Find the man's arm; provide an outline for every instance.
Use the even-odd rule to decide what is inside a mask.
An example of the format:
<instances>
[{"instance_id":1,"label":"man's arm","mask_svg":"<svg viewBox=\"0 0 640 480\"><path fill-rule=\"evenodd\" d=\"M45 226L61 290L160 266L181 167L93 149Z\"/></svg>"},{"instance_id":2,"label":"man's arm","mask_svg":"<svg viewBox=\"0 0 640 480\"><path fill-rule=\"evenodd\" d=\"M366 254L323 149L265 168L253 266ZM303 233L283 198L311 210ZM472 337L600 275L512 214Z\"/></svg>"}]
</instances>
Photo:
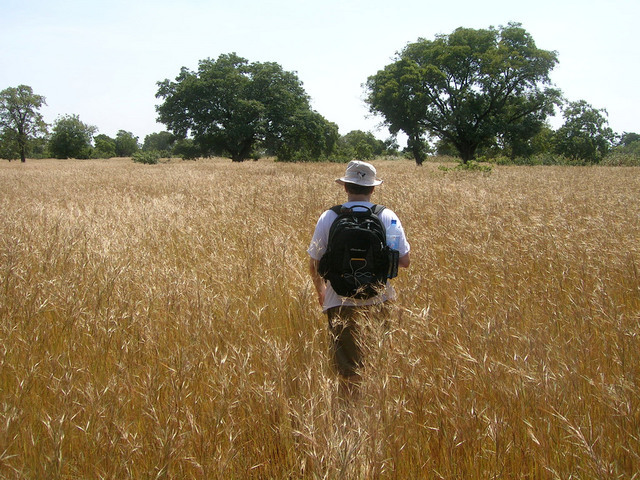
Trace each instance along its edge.
<instances>
[{"instance_id":1,"label":"man's arm","mask_svg":"<svg viewBox=\"0 0 640 480\"><path fill-rule=\"evenodd\" d=\"M404 268L408 268L410 264L410 253L408 253L403 256L399 258L398 262L398 266Z\"/></svg>"},{"instance_id":2,"label":"man's arm","mask_svg":"<svg viewBox=\"0 0 640 480\"><path fill-rule=\"evenodd\" d=\"M319 304L323 307L326 289L326 281L322 278L318 272L318 267L319 261L309 257L309 270L314 286L316 290Z\"/></svg>"}]
</instances>

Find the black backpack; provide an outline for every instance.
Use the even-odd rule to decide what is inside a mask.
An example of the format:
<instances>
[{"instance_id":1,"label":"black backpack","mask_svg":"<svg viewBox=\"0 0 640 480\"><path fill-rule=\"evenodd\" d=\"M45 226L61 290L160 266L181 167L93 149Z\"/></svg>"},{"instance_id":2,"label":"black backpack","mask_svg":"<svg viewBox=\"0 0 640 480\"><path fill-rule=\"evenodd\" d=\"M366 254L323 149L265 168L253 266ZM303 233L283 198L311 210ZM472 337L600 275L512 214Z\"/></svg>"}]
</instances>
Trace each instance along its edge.
<instances>
[{"instance_id":1,"label":"black backpack","mask_svg":"<svg viewBox=\"0 0 640 480\"><path fill-rule=\"evenodd\" d=\"M386 230L378 215L384 210L385 206L375 205L370 208L363 205L355 205L350 208L339 205L331 208L338 216L330 227L327 249L319 263L318 272L326 280L330 281L333 289L341 296L362 299L378 295L388 279L397 276L399 252L386 246Z\"/></svg>"}]
</instances>

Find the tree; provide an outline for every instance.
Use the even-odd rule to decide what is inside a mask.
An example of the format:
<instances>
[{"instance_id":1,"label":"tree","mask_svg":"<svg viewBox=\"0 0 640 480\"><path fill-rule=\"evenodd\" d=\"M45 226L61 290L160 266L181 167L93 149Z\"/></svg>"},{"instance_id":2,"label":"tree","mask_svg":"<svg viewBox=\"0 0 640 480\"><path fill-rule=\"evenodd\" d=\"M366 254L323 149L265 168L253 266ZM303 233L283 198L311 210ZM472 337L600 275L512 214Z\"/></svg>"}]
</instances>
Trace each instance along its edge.
<instances>
[{"instance_id":1,"label":"tree","mask_svg":"<svg viewBox=\"0 0 640 480\"><path fill-rule=\"evenodd\" d=\"M119 130L116 136L115 141L115 146L116 156L121 157L128 157L132 155L139 150L138 137L135 137L132 133L123 130Z\"/></svg>"},{"instance_id":2,"label":"tree","mask_svg":"<svg viewBox=\"0 0 640 480\"><path fill-rule=\"evenodd\" d=\"M145 151L155 151L162 152L163 155L167 156L171 155L177 139L172 133L165 131L162 132L149 134L145 137L142 148Z\"/></svg>"},{"instance_id":3,"label":"tree","mask_svg":"<svg viewBox=\"0 0 640 480\"><path fill-rule=\"evenodd\" d=\"M615 133L608 127L607 112L603 109L595 109L584 100L568 103L563 110L564 123L556 132L554 136L555 152L575 160L598 163L609 152L615 139Z\"/></svg>"},{"instance_id":4,"label":"tree","mask_svg":"<svg viewBox=\"0 0 640 480\"><path fill-rule=\"evenodd\" d=\"M387 150L387 145L381 140L376 139L372 133L359 130L353 130L340 138L338 144L338 155L342 158L350 160L352 159L367 160L379 155L383 155Z\"/></svg>"},{"instance_id":5,"label":"tree","mask_svg":"<svg viewBox=\"0 0 640 480\"><path fill-rule=\"evenodd\" d=\"M25 163L29 141L42 134L46 134L47 126L38 110L46 104L45 97L33 93L31 86L21 85L15 88L11 87L0 91L0 133L3 143L3 155L11 159L15 153Z\"/></svg>"},{"instance_id":6,"label":"tree","mask_svg":"<svg viewBox=\"0 0 640 480\"><path fill-rule=\"evenodd\" d=\"M95 136L94 141L94 148L91 156L94 158L111 158L116 156L116 140L104 134L100 134Z\"/></svg>"},{"instance_id":7,"label":"tree","mask_svg":"<svg viewBox=\"0 0 640 480\"><path fill-rule=\"evenodd\" d=\"M532 37L518 23L511 23L506 27L483 29L459 28L449 35L438 35L434 41L423 39L407 45L394 62L367 79L367 100L371 113L382 115L392 134L402 131L408 136L408 145L419 165L424 160L430 135L454 145L464 163L473 159L478 147L492 145L500 135L512 143L525 141L535 136L560 100L560 91L544 86L550 84L549 73L557 62L557 53L537 48Z\"/></svg>"},{"instance_id":8,"label":"tree","mask_svg":"<svg viewBox=\"0 0 640 480\"><path fill-rule=\"evenodd\" d=\"M320 115L310 109L308 97L295 73L285 71L277 63L251 63L233 53L219 56L217 60L208 59L200 61L198 71L194 73L183 67L174 82L167 80L158 83L159 88L156 96L163 99L163 103L157 107L159 121L165 124L170 131L180 138L191 136L203 156L218 155L228 155L235 161L242 161L257 155L259 148L284 157L291 154L284 142L301 135L306 138L294 138L302 143L308 142L311 137L322 135L319 130L308 129L315 124L323 129L327 127L326 122L320 126ZM302 118L306 123L303 129L297 121Z\"/></svg>"},{"instance_id":9,"label":"tree","mask_svg":"<svg viewBox=\"0 0 640 480\"><path fill-rule=\"evenodd\" d=\"M57 119L54 124L52 134L49 140L49 152L56 158L89 158L91 151L91 144L93 136L97 129L96 127L85 124L79 120L78 115L65 115Z\"/></svg>"},{"instance_id":10,"label":"tree","mask_svg":"<svg viewBox=\"0 0 640 480\"><path fill-rule=\"evenodd\" d=\"M338 126L334 123L327 121L322 115L309 109L300 109L280 125L281 136L275 136L271 142L271 149L267 149L267 152L276 155L279 161L314 161L327 156L334 150L339 137Z\"/></svg>"},{"instance_id":11,"label":"tree","mask_svg":"<svg viewBox=\"0 0 640 480\"><path fill-rule=\"evenodd\" d=\"M629 146L635 142L639 142L640 140L640 134L633 132L624 132L620 137L618 144L620 146L628 147Z\"/></svg>"}]
</instances>

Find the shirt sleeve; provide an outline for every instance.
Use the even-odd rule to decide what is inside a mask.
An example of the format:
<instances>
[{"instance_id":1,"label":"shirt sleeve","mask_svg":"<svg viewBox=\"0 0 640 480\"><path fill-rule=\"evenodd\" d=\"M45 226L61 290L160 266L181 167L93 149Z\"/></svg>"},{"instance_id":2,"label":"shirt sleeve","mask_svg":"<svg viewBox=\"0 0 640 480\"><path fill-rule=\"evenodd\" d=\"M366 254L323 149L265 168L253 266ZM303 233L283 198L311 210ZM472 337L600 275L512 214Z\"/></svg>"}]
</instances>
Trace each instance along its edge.
<instances>
[{"instance_id":1,"label":"shirt sleeve","mask_svg":"<svg viewBox=\"0 0 640 480\"><path fill-rule=\"evenodd\" d=\"M316 260L320 260L326 251L327 247L329 232L331 225L337 216L333 211L327 209L320 217L316 225L314 233L307 251L310 257Z\"/></svg>"}]
</instances>

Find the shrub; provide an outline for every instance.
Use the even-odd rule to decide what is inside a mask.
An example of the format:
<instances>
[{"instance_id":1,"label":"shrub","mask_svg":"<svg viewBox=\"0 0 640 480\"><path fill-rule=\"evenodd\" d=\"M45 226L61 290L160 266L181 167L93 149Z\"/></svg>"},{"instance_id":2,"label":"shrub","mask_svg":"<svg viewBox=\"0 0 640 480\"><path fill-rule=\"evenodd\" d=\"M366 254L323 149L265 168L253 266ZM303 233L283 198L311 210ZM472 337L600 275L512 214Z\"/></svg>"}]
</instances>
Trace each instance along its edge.
<instances>
[{"instance_id":1,"label":"shrub","mask_svg":"<svg viewBox=\"0 0 640 480\"><path fill-rule=\"evenodd\" d=\"M465 163L460 163L452 168L444 166L439 166L438 169L445 172L454 171L468 171L481 172L484 174L490 174L492 170L492 165L482 164L475 161L469 161Z\"/></svg>"},{"instance_id":2,"label":"shrub","mask_svg":"<svg viewBox=\"0 0 640 480\"><path fill-rule=\"evenodd\" d=\"M640 141L636 140L628 143L617 146L610 154L606 156L602 163L605 165L616 166L640 166ZM628 136L633 134L624 134Z\"/></svg>"},{"instance_id":3,"label":"shrub","mask_svg":"<svg viewBox=\"0 0 640 480\"><path fill-rule=\"evenodd\" d=\"M161 157L160 153L156 151L138 151L133 154L132 158L135 163L152 164L158 164L159 160Z\"/></svg>"}]
</instances>

